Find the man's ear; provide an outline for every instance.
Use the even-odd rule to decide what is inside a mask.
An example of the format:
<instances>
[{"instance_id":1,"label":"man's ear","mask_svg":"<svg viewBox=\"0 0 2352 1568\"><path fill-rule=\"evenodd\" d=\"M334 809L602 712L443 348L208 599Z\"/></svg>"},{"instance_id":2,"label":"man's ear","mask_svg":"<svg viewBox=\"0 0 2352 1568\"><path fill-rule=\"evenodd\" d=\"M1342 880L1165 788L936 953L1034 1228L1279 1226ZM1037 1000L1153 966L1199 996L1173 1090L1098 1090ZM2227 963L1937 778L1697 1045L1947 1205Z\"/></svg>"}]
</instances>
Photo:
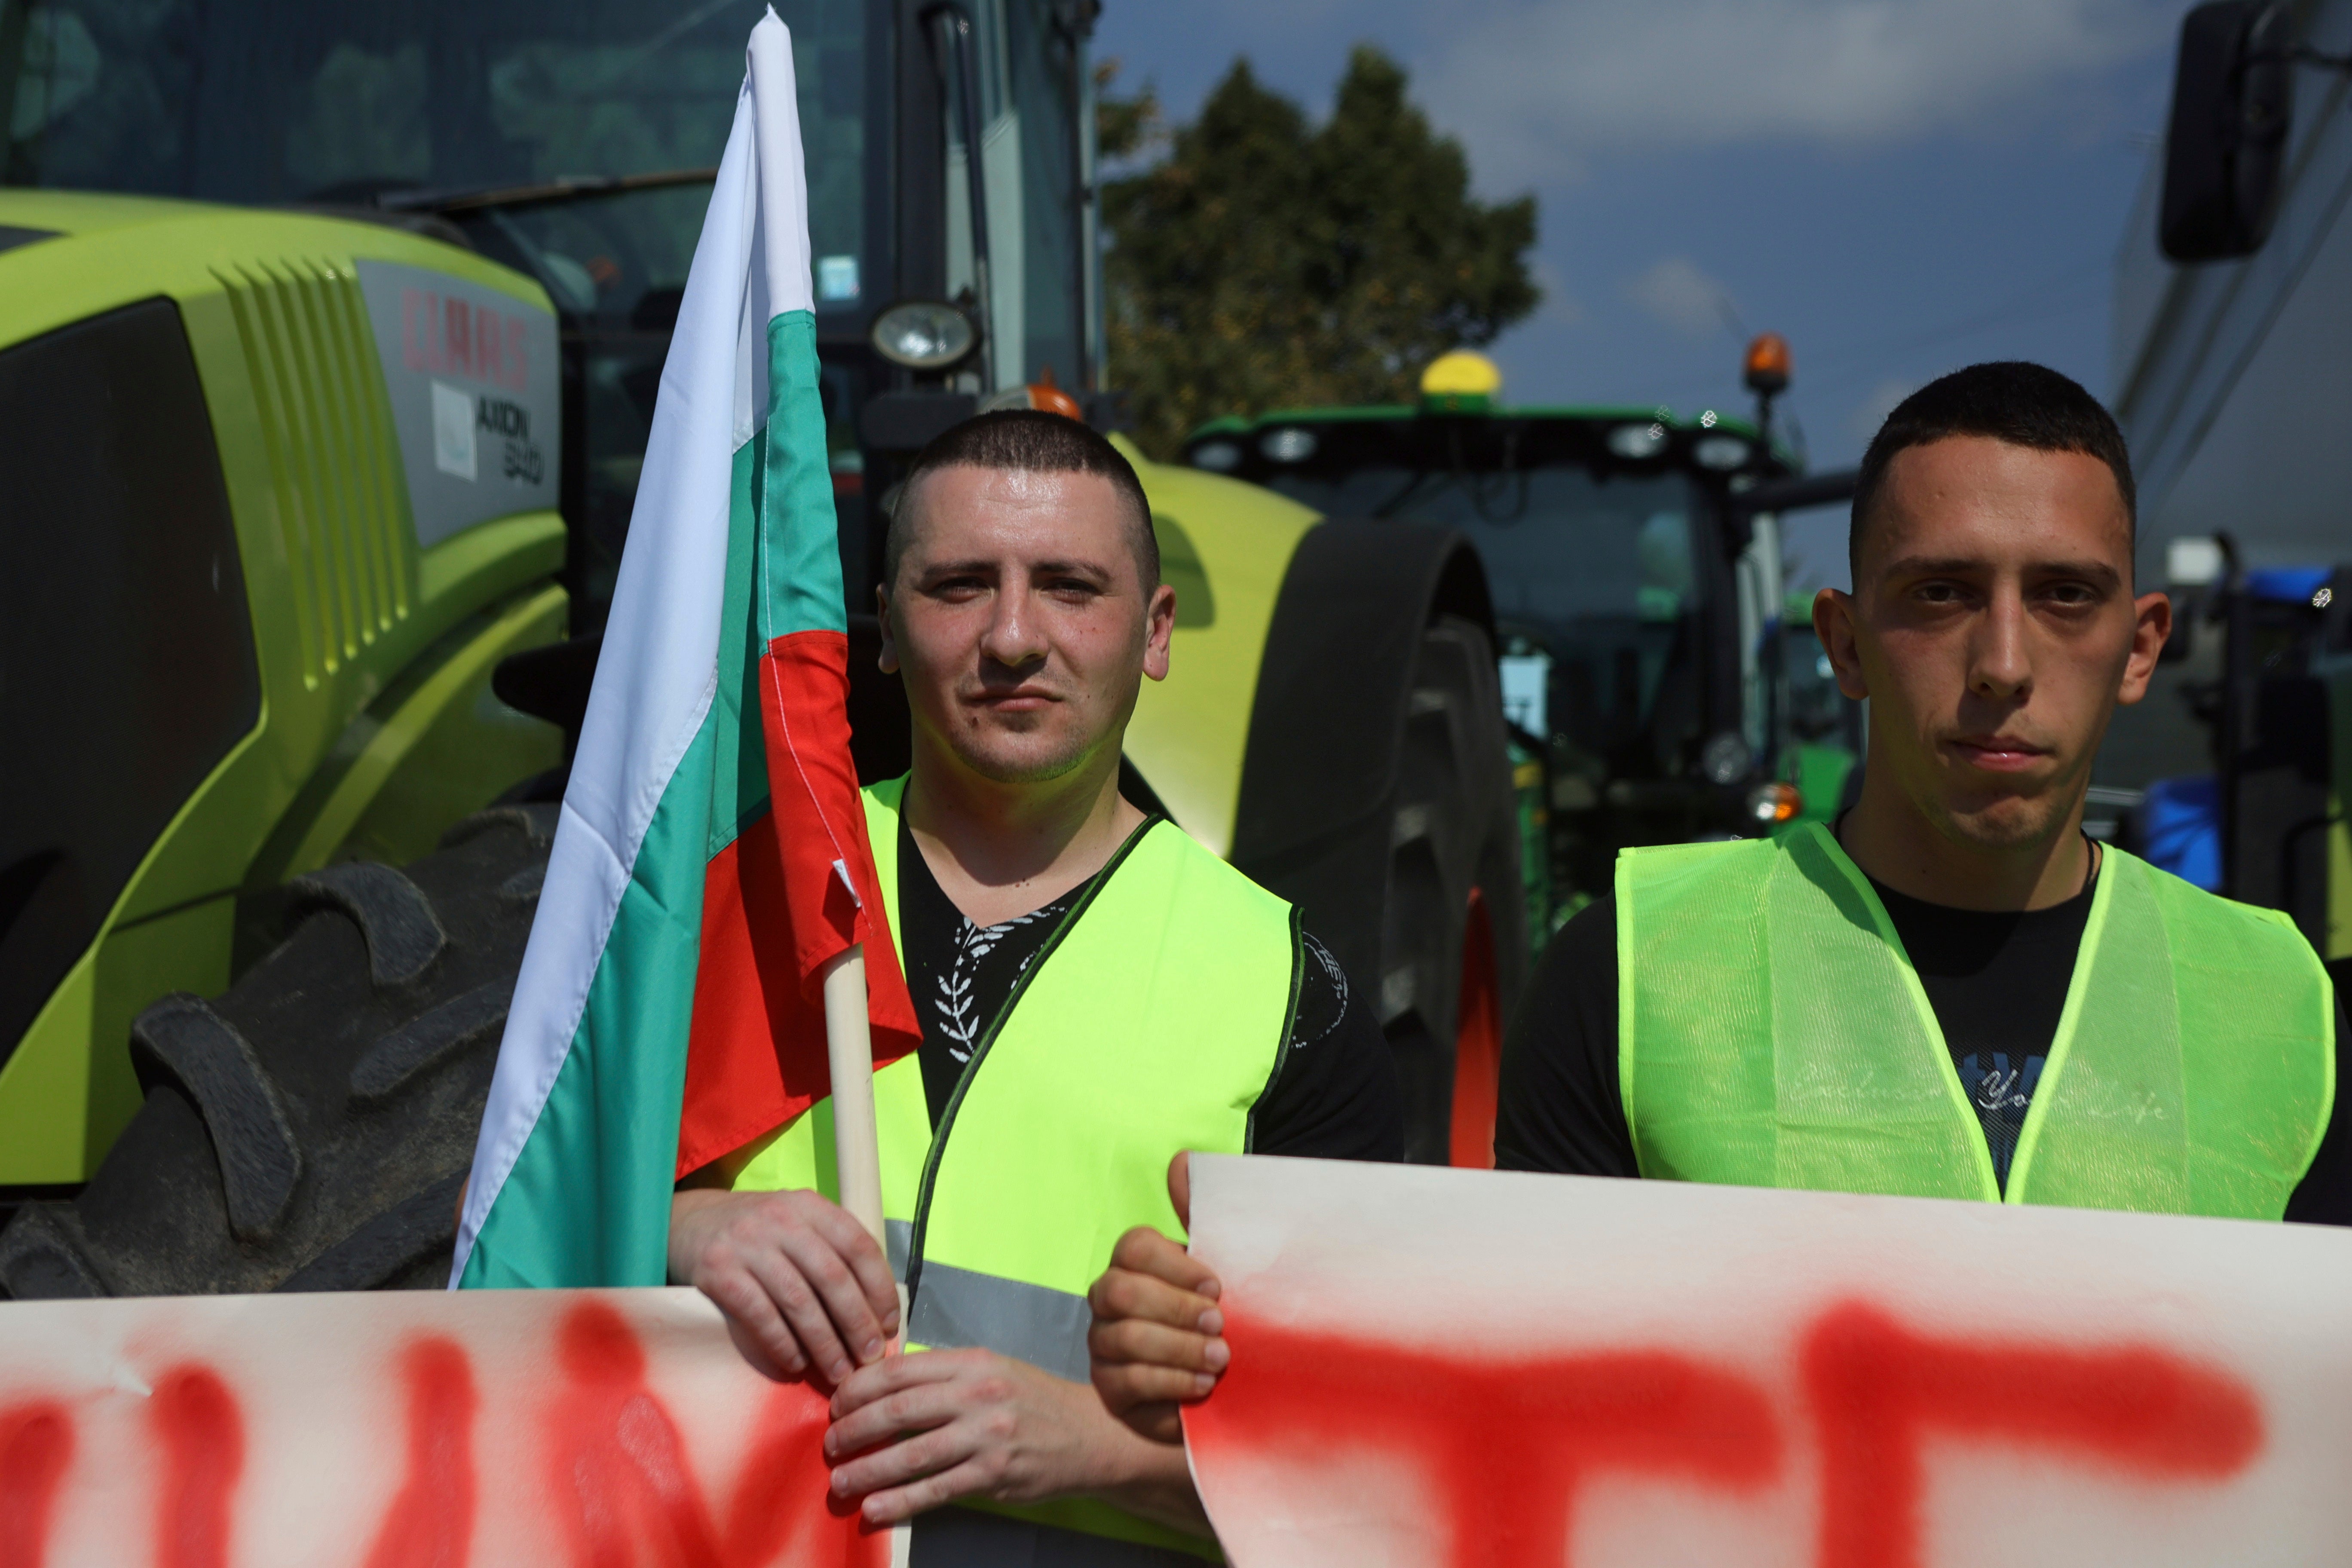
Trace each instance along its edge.
<instances>
[{"instance_id":1,"label":"man's ear","mask_svg":"<svg viewBox=\"0 0 2352 1568\"><path fill-rule=\"evenodd\" d=\"M1853 599L1849 595L1826 587L1818 593L1812 605L1812 623L1822 649L1830 660L1841 692L1849 699L1862 700L1869 696L1859 658Z\"/></svg>"},{"instance_id":2,"label":"man's ear","mask_svg":"<svg viewBox=\"0 0 2352 1568\"><path fill-rule=\"evenodd\" d=\"M880 636L880 647L877 666L886 674L898 673L899 662L890 614L889 595L887 588L878 584L875 589Z\"/></svg>"},{"instance_id":3,"label":"man's ear","mask_svg":"<svg viewBox=\"0 0 2352 1568\"><path fill-rule=\"evenodd\" d=\"M2132 643L2118 696L2118 703L2127 705L2140 701L2146 694L2152 674L2171 630L2172 610L2168 595L2158 591L2140 595L2134 603L2136 621Z\"/></svg>"},{"instance_id":4,"label":"man's ear","mask_svg":"<svg viewBox=\"0 0 2352 1568\"><path fill-rule=\"evenodd\" d=\"M1166 679L1171 667L1170 646L1176 609L1176 590L1163 582L1154 589L1148 602L1143 669L1146 676L1156 681Z\"/></svg>"}]
</instances>

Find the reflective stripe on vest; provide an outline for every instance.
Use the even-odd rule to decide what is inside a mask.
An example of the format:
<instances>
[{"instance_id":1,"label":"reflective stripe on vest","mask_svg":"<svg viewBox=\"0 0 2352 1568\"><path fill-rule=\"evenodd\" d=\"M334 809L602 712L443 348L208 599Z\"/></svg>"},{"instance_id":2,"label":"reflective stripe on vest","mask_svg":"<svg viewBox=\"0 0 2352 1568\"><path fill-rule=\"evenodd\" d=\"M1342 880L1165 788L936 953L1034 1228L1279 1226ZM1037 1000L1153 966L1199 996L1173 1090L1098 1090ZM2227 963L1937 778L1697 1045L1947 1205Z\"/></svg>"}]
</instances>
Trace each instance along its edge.
<instances>
[{"instance_id":1,"label":"reflective stripe on vest","mask_svg":"<svg viewBox=\"0 0 2352 1568\"><path fill-rule=\"evenodd\" d=\"M934 1139L918 1058L910 1055L876 1074L884 1198L893 1266L911 1288L910 1342L930 1348L984 1346L1079 1383L1088 1376L1086 1293L1122 1232L1139 1224L1181 1235L1166 1194L1166 1168L1176 1151L1246 1152L1253 1110L1273 1079L1288 1038L1301 952L1290 909L1163 820L1138 832L1083 889L980 1042ZM831 1102L822 1100L751 1162L736 1184L740 1191L808 1187L836 1195ZM1209 1545L1093 1502L1076 1500L1005 1511L1038 1525L1213 1557ZM894 941L899 936L897 855L903 778L865 791L870 840Z\"/></svg>"},{"instance_id":2,"label":"reflective stripe on vest","mask_svg":"<svg viewBox=\"0 0 2352 1568\"><path fill-rule=\"evenodd\" d=\"M2109 847L2104 858L2063 1013L2001 1193L1979 1122L1917 976L1869 881L1818 824L1780 839L1623 850L1617 863L1621 1084L1627 1122L1644 1177L2267 1219L2278 1219L2325 1133L2335 1091L2333 989L2316 956L2285 916L2222 900Z\"/></svg>"}]
</instances>

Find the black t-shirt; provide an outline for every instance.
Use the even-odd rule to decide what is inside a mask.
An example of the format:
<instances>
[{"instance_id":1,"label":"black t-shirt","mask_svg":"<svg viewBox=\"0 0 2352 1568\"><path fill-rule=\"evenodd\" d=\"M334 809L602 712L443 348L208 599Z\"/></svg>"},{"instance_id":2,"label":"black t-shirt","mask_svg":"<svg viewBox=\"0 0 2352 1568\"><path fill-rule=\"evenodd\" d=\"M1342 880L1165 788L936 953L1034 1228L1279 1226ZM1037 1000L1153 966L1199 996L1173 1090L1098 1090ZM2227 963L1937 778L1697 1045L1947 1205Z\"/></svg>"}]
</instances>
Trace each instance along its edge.
<instances>
[{"instance_id":1,"label":"black t-shirt","mask_svg":"<svg viewBox=\"0 0 2352 1568\"><path fill-rule=\"evenodd\" d=\"M1872 879L1874 886L1917 972L1965 1087L1969 1090L2002 1182L2063 1007L2094 889L2042 911L2001 912L1964 910L1922 902ZM1496 1159L1499 1168L1630 1177L1640 1174L1623 1110L1620 1074L1616 911L1612 896L1580 910L1553 938L1541 958L1507 1039L1500 1082ZM2286 1207L2287 1220L2352 1226L2352 1132L2347 1130L2346 1093L2339 1089L2321 1148ZM2339 1086L2345 1081L2347 1020L2339 994L2336 1034Z\"/></svg>"},{"instance_id":2,"label":"black t-shirt","mask_svg":"<svg viewBox=\"0 0 2352 1568\"><path fill-rule=\"evenodd\" d=\"M2095 879L2072 899L2042 910L1978 911L1936 905L1904 895L1872 878L1871 885L1890 917L1938 1020L1961 1085L1969 1092L1985 1135L1999 1182L2004 1187L2028 1107L2054 1040L2095 889Z\"/></svg>"},{"instance_id":3,"label":"black t-shirt","mask_svg":"<svg viewBox=\"0 0 2352 1568\"><path fill-rule=\"evenodd\" d=\"M1403 1145L1402 1094L1391 1054L1378 1023L1328 952L1310 935L1302 937L1304 963L1292 1037L1276 1075L1253 1110L1251 1152L1320 1158L1400 1161ZM1021 977L1064 925L1084 886L1024 915L985 928L976 926L945 896L902 820L898 844L901 957L923 1030L919 1059L932 1123L936 1128L971 1057L1013 994Z\"/></svg>"}]
</instances>

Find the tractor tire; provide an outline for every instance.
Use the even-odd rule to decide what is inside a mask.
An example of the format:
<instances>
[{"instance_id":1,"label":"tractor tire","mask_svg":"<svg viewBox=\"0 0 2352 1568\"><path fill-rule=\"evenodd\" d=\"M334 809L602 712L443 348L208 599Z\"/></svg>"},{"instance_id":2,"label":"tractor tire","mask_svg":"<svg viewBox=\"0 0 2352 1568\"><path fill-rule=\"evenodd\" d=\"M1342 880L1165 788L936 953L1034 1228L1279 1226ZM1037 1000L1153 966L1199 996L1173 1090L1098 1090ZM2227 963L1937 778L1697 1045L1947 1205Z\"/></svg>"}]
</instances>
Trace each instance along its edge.
<instances>
[{"instance_id":1,"label":"tractor tire","mask_svg":"<svg viewBox=\"0 0 2352 1568\"><path fill-rule=\"evenodd\" d=\"M146 1099L88 1186L71 1201L27 1205L0 1234L0 1293L16 1299L440 1287L447 1280L458 1201L545 868L557 808L541 805L497 806L459 823L437 851L402 869L361 861L332 866L289 885L290 935L215 1000L178 994L150 1006L132 1025L131 1050Z\"/></svg>"},{"instance_id":2,"label":"tractor tire","mask_svg":"<svg viewBox=\"0 0 2352 1568\"><path fill-rule=\"evenodd\" d=\"M1379 1013L1396 1060L1408 1112L1406 1158L1416 1163L1491 1166L1502 1022L1520 989L1527 951L1518 824L1493 645L1482 627L1445 616L1424 631L1412 679L1393 810L1379 980Z\"/></svg>"},{"instance_id":3,"label":"tractor tire","mask_svg":"<svg viewBox=\"0 0 2352 1568\"><path fill-rule=\"evenodd\" d=\"M1324 942L1374 1005L1395 1058L1405 1102L1405 1156L1415 1163L1490 1165L1501 1031L1523 984L1528 960L1518 828L1483 570L1465 539L1453 531L1403 523L1334 521L1309 531L1286 575L1259 678L1235 826L1233 863L1299 909L1304 928Z\"/></svg>"}]
</instances>

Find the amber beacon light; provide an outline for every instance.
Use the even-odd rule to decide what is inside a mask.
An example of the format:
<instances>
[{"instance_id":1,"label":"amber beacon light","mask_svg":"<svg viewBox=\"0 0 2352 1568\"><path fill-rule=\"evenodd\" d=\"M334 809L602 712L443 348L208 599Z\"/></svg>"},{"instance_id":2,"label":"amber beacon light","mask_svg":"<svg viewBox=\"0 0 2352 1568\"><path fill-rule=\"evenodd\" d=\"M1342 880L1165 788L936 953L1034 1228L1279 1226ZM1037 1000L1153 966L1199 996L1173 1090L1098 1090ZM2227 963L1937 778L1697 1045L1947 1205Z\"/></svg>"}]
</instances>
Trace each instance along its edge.
<instances>
[{"instance_id":1,"label":"amber beacon light","mask_svg":"<svg viewBox=\"0 0 2352 1568\"><path fill-rule=\"evenodd\" d=\"M1756 336L1746 350L1743 381L1748 389L1767 399L1788 388L1790 379L1790 353L1788 342L1780 334L1768 331Z\"/></svg>"},{"instance_id":2,"label":"amber beacon light","mask_svg":"<svg viewBox=\"0 0 2352 1568\"><path fill-rule=\"evenodd\" d=\"M1771 781L1758 785L1748 795L1747 804L1749 816L1759 826L1769 828L1792 821L1801 813L1803 806L1802 795L1796 785L1788 782Z\"/></svg>"},{"instance_id":3,"label":"amber beacon light","mask_svg":"<svg viewBox=\"0 0 2352 1568\"><path fill-rule=\"evenodd\" d=\"M1769 331L1757 335L1748 346L1744 364L1744 384L1756 395L1758 434L1768 445L1772 438L1771 422L1773 400L1790 384L1790 353L1787 341L1780 334Z\"/></svg>"}]
</instances>

